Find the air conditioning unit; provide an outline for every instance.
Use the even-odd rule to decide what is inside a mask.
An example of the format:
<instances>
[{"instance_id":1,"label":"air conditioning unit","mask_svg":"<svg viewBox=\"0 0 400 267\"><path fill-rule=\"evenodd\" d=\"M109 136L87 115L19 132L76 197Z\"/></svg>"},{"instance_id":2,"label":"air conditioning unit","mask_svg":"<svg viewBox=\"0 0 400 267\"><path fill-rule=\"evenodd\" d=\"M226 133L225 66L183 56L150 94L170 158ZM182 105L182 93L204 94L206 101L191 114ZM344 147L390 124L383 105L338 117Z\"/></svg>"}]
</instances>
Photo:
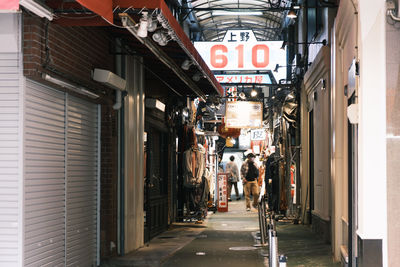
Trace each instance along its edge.
<instances>
[{"instance_id":1,"label":"air conditioning unit","mask_svg":"<svg viewBox=\"0 0 400 267\"><path fill-rule=\"evenodd\" d=\"M100 82L105 84L105 85L117 90L125 90L126 86L126 80L117 75L110 71L102 69L99 69L95 68L93 74L93 80Z\"/></svg>"}]
</instances>

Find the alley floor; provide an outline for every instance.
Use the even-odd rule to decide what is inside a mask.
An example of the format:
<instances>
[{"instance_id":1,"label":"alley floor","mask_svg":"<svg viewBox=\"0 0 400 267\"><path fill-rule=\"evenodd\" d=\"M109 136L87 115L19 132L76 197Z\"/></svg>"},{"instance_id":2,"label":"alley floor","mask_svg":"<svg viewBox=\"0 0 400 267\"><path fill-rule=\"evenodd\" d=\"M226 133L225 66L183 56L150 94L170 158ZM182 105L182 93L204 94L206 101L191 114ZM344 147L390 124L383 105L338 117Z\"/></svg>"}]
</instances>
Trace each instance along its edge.
<instances>
[{"instance_id":1,"label":"alley floor","mask_svg":"<svg viewBox=\"0 0 400 267\"><path fill-rule=\"evenodd\" d=\"M222 267L226 266L235 267L268 266L268 258L264 255L268 254L268 248L254 247L256 232L259 231L258 214L256 210L246 212L244 200L229 202L229 211L210 214L203 224L185 223L177 223L172 225L169 230L152 240L147 246L125 256L114 259L101 265L105 267L131 266L196 267ZM279 254L287 255L287 266L296 266L300 267L307 266L313 267L318 266L340 266L339 262L334 264L330 250L330 246L319 239L312 233L309 226L295 225L289 222L278 222L277 226Z\"/></svg>"}]
</instances>

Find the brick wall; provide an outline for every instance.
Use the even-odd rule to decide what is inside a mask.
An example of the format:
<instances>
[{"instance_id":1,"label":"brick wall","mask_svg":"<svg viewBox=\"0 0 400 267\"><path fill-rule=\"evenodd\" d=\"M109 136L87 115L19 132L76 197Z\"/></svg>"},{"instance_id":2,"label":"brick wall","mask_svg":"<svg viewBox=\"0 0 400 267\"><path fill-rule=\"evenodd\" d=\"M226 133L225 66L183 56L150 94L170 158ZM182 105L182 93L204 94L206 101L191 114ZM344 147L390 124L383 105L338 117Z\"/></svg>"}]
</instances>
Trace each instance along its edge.
<instances>
[{"instance_id":1,"label":"brick wall","mask_svg":"<svg viewBox=\"0 0 400 267\"><path fill-rule=\"evenodd\" d=\"M58 25L52 22L46 28L46 20L34 17L24 13L23 22L23 31L24 75L30 78L44 82L41 78L41 73L57 74L70 81L103 92L99 102L102 108L101 147L101 257L106 258L116 254L115 248L112 252L110 246L111 242L117 243L117 113L112 108L113 90L106 88L91 80L91 71L95 68L101 68L113 71L114 57L109 52L110 39L107 32L101 28L95 27L67 27ZM48 48L46 54L46 43Z\"/></svg>"},{"instance_id":2,"label":"brick wall","mask_svg":"<svg viewBox=\"0 0 400 267\"><path fill-rule=\"evenodd\" d=\"M67 76L92 85L98 85L91 81L91 71L95 68L102 68L112 70L114 65L113 57L109 52L110 37L106 31L101 28L95 27L71 27L61 26L50 22L48 27L46 27L46 21L39 18L26 15L24 17L24 40L23 44L24 58L24 76L37 76L46 71L43 65L47 64L48 67ZM46 56L46 44L49 52L49 57Z\"/></svg>"},{"instance_id":3,"label":"brick wall","mask_svg":"<svg viewBox=\"0 0 400 267\"><path fill-rule=\"evenodd\" d=\"M109 105L102 105L101 146L101 226L101 254L103 258L117 255L116 254L116 249L111 249L111 241L117 246L117 166L117 160L118 156L117 143L117 112Z\"/></svg>"}]
</instances>

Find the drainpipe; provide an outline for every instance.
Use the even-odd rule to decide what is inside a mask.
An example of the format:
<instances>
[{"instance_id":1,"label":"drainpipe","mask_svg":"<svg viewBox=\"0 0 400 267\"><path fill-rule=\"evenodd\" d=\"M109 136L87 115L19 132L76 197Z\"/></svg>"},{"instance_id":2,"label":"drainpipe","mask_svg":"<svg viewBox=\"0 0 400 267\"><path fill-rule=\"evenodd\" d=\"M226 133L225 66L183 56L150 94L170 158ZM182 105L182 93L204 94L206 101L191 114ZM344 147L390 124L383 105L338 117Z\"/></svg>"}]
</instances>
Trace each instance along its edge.
<instances>
[{"instance_id":1,"label":"drainpipe","mask_svg":"<svg viewBox=\"0 0 400 267\"><path fill-rule=\"evenodd\" d=\"M121 90L116 90L116 101L114 105L113 104L113 109L115 110L119 110L121 108L122 104L122 98L121 94L122 96Z\"/></svg>"}]
</instances>

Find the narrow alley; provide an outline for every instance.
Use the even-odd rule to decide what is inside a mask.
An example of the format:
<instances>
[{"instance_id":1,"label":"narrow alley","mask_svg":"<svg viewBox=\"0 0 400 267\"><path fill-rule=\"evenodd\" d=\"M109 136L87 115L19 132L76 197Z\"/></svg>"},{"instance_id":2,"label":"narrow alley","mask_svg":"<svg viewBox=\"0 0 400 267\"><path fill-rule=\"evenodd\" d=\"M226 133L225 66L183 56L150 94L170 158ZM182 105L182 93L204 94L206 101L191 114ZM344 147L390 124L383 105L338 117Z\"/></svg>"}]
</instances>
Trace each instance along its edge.
<instances>
[{"instance_id":1,"label":"narrow alley","mask_svg":"<svg viewBox=\"0 0 400 267\"><path fill-rule=\"evenodd\" d=\"M205 267L295 266L300 267L400 267L400 33L400 0L0 0L0 267L118 267L122 266Z\"/></svg>"},{"instance_id":2,"label":"narrow alley","mask_svg":"<svg viewBox=\"0 0 400 267\"><path fill-rule=\"evenodd\" d=\"M125 266L146 267L181 267L185 266L198 267L217 267L221 266L242 267L258 267L268 266L268 245L261 247L256 244L260 244L259 233L260 229L257 210L253 209L249 212L245 210L245 201L243 200L229 202L229 212L210 212L203 224L195 224L195 222L175 223L165 232L152 240L142 248L123 257L105 263L100 267L121 267ZM282 220L277 222L278 243L279 255L287 256L287 266L300 267L339 267L340 263L334 263L329 245L313 234L309 226L294 223L289 220Z\"/></svg>"}]
</instances>

